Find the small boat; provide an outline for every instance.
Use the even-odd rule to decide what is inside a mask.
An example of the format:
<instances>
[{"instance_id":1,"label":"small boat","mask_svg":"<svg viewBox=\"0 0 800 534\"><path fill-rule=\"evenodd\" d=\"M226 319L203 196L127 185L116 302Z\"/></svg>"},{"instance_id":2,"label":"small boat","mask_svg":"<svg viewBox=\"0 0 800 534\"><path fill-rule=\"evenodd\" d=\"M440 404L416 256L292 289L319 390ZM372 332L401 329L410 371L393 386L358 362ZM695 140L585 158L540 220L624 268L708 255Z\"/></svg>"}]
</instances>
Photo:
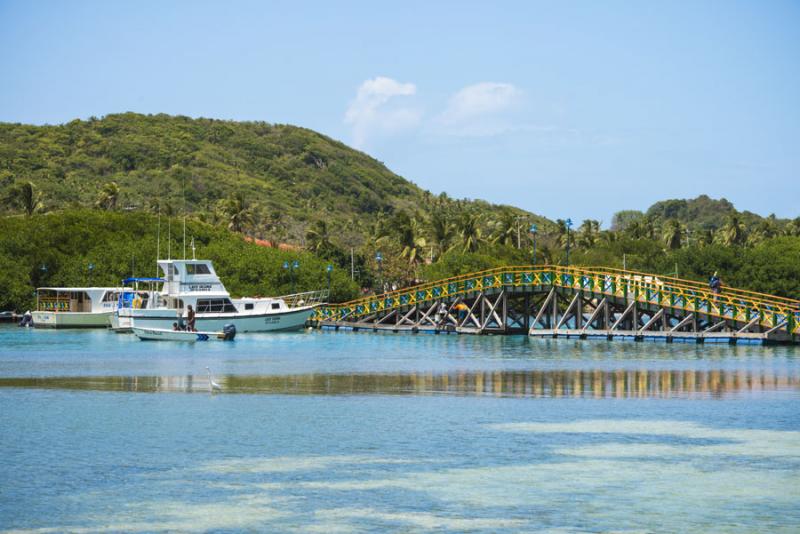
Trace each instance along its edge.
<instances>
[{"instance_id":1,"label":"small boat","mask_svg":"<svg viewBox=\"0 0 800 534\"><path fill-rule=\"evenodd\" d=\"M175 341L190 342L208 341L211 340L232 341L235 337L236 333L236 328L232 325L227 325L222 331L217 332L207 331L208 332L198 331L174 330L169 329L132 327L133 333L141 340Z\"/></svg>"}]
</instances>

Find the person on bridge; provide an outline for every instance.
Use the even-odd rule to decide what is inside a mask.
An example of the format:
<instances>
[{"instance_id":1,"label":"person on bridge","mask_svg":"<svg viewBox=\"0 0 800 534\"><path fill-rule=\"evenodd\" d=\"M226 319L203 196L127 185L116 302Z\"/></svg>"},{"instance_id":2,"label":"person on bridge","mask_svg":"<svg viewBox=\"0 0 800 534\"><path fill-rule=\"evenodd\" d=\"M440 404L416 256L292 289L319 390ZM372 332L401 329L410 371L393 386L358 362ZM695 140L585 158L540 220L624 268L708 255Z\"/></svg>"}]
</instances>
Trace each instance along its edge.
<instances>
[{"instance_id":1,"label":"person on bridge","mask_svg":"<svg viewBox=\"0 0 800 534\"><path fill-rule=\"evenodd\" d=\"M441 302L437 311L437 323L440 327L444 323L447 316L448 310L447 305L443 302Z\"/></svg>"},{"instance_id":2,"label":"person on bridge","mask_svg":"<svg viewBox=\"0 0 800 534\"><path fill-rule=\"evenodd\" d=\"M713 275L709 278L709 286L713 293L718 295L721 291L722 285L721 279L719 277L717 272L715 271Z\"/></svg>"}]
</instances>

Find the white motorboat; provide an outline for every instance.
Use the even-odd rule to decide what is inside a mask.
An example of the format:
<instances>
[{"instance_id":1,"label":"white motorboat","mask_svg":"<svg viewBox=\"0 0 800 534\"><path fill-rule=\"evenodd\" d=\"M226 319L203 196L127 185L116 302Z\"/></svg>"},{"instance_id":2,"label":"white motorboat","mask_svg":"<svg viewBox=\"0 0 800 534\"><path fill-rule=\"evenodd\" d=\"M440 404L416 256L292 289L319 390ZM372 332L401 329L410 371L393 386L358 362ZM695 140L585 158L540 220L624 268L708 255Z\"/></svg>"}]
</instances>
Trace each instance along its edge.
<instances>
[{"instance_id":1,"label":"white motorboat","mask_svg":"<svg viewBox=\"0 0 800 534\"><path fill-rule=\"evenodd\" d=\"M117 309L118 320L120 325L129 320L133 328L159 329L171 331L177 326L184 327L190 305L195 313L195 329L206 332L220 331L226 324L233 324L239 332L265 332L299 330L303 327L312 314L315 306L327 296L325 292L310 292L276 298L250 298L232 299L230 295L215 272L211 260L161 260L157 262L162 273L164 282L162 287L147 306Z\"/></svg>"},{"instance_id":2,"label":"white motorboat","mask_svg":"<svg viewBox=\"0 0 800 534\"><path fill-rule=\"evenodd\" d=\"M231 341L235 338L236 331L235 328L228 328L218 332L204 331L195 331L175 330L155 328L145 328L133 327L131 331L141 340L171 341L192 342L199 342L212 340Z\"/></svg>"},{"instance_id":3,"label":"white motorboat","mask_svg":"<svg viewBox=\"0 0 800 534\"><path fill-rule=\"evenodd\" d=\"M36 310L32 312L33 323L37 327L64 328L106 328L110 326L110 317L114 312L120 295L124 289L119 287L45 287L37 289L37 303Z\"/></svg>"},{"instance_id":4,"label":"white motorboat","mask_svg":"<svg viewBox=\"0 0 800 534\"><path fill-rule=\"evenodd\" d=\"M164 279L158 278L128 278L122 281L125 286L119 296L115 312L111 315L110 320L111 328L114 332L121 333L128 333L132 332L133 320L131 314L123 312L119 312L126 309L143 309L154 308L158 306L158 300L160 284L164 282Z\"/></svg>"}]
</instances>

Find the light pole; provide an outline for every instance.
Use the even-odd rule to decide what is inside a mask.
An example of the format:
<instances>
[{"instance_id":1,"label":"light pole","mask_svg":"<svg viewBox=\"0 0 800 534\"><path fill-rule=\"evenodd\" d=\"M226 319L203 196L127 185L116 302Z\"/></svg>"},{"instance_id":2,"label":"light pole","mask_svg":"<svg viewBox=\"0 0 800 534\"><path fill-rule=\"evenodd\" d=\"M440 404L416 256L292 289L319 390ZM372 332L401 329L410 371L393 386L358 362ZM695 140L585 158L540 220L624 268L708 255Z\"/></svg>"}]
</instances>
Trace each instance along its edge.
<instances>
[{"instance_id":1,"label":"light pole","mask_svg":"<svg viewBox=\"0 0 800 534\"><path fill-rule=\"evenodd\" d=\"M291 274L292 292L294 295L296 289L295 282L295 273L294 275L295 270L299 269L299 262L298 260L294 260L291 267Z\"/></svg>"},{"instance_id":2,"label":"light pole","mask_svg":"<svg viewBox=\"0 0 800 534\"><path fill-rule=\"evenodd\" d=\"M569 217L565 222L567 228L567 232L566 255L566 266L570 266L570 229L572 225L572 221Z\"/></svg>"},{"instance_id":3,"label":"light pole","mask_svg":"<svg viewBox=\"0 0 800 534\"><path fill-rule=\"evenodd\" d=\"M379 250L376 254L375 259L378 265L380 287L380 291L382 294L383 290L382 264L383 258L382 253Z\"/></svg>"},{"instance_id":4,"label":"light pole","mask_svg":"<svg viewBox=\"0 0 800 534\"><path fill-rule=\"evenodd\" d=\"M91 287L92 285L92 276L94 268L94 264L93 263L89 263L88 265L88 269L89 281L88 286Z\"/></svg>"},{"instance_id":5,"label":"light pole","mask_svg":"<svg viewBox=\"0 0 800 534\"><path fill-rule=\"evenodd\" d=\"M328 264L326 268L327 281L328 299L329 301L330 299L331 285L331 275L333 270L333 266L332 264Z\"/></svg>"},{"instance_id":6,"label":"light pole","mask_svg":"<svg viewBox=\"0 0 800 534\"><path fill-rule=\"evenodd\" d=\"M537 236L537 231L538 229L536 224L531 224L530 228L529 230L533 237L533 253L532 258L534 267L537 263L537 240L536 242Z\"/></svg>"}]
</instances>

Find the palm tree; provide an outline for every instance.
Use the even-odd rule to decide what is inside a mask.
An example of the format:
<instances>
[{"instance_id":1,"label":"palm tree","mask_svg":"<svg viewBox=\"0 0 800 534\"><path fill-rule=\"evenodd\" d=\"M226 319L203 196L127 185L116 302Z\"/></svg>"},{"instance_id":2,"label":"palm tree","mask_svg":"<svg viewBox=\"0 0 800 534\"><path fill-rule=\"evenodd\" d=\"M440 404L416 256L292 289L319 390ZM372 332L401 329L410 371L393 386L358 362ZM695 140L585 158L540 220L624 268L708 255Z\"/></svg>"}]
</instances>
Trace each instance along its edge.
<instances>
[{"instance_id":1,"label":"palm tree","mask_svg":"<svg viewBox=\"0 0 800 534\"><path fill-rule=\"evenodd\" d=\"M519 230L518 222L518 218L510 212L504 212L499 219L492 223L493 231L491 235L491 242L506 245L515 246L517 242L517 238Z\"/></svg>"},{"instance_id":2,"label":"palm tree","mask_svg":"<svg viewBox=\"0 0 800 534\"><path fill-rule=\"evenodd\" d=\"M114 210L116 207L118 202L120 191L119 185L113 181L105 184L103 186L96 202L96 206L106 210Z\"/></svg>"},{"instance_id":3,"label":"palm tree","mask_svg":"<svg viewBox=\"0 0 800 534\"><path fill-rule=\"evenodd\" d=\"M747 245L754 246L766 240L775 237L780 233L774 216L760 221L747 238Z\"/></svg>"},{"instance_id":4,"label":"palm tree","mask_svg":"<svg viewBox=\"0 0 800 534\"><path fill-rule=\"evenodd\" d=\"M587 219L583 221L578 230L578 244L586 248L591 248L597 241L600 230L600 221Z\"/></svg>"},{"instance_id":5,"label":"palm tree","mask_svg":"<svg viewBox=\"0 0 800 534\"><path fill-rule=\"evenodd\" d=\"M392 226L395 233L401 249L401 257L408 258L409 264L413 265L421 261L424 256L424 249L426 245L426 241L422 234L420 225L416 218L412 218L406 212L399 212L393 217Z\"/></svg>"},{"instance_id":6,"label":"palm tree","mask_svg":"<svg viewBox=\"0 0 800 534\"><path fill-rule=\"evenodd\" d=\"M789 236L800 236L800 217L798 217L788 223L787 224L784 229L784 233Z\"/></svg>"},{"instance_id":7,"label":"palm tree","mask_svg":"<svg viewBox=\"0 0 800 534\"><path fill-rule=\"evenodd\" d=\"M326 221L324 220L317 220L314 224L306 233L306 247L308 250L317 254L323 254L331 248L332 244L331 244Z\"/></svg>"},{"instance_id":8,"label":"palm tree","mask_svg":"<svg viewBox=\"0 0 800 534\"><path fill-rule=\"evenodd\" d=\"M466 210L461 212L457 222L457 232L460 238L460 245L464 252L476 252L484 240L482 231L480 227L480 220L478 214Z\"/></svg>"},{"instance_id":9,"label":"palm tree","mask_svg":"<svg viewBox=\"0 0 800 534\"><path fill-rule=\"evenodd\" d=\"M34 185L31 181L18 185L11 189L5 203L11 206L15 206L19 208L29 217L42 209L41 193L36 190Z\"/></svg>"},{"instance_id":10,"label":"palm tree","mask_svg":"<svg viewBox=\"0 0 800 534\"><path fill-rule=\"evenodd\" d=\"M438 209L434 209L430 219L430 234L431 240L437 245L439 256L448 249L454 233L454 228L447 213L443 210Z\"/></svg>"},{"instance_id":11,"label":"palm tree","mask_svg":"<svg viewBox=\"0 0 800 534\"><path fill-rule=\"evenodd\" d=\"M743 221L736 215L731 215L728 219L725 225L718 230L715 239L722 244L730 246L733 245L740 245L745 242L747 235L746 227Z\"/></svg>"},{"instance_id":12,"label":"palm tree","mask_svg":"<svg viewBox=\"0 0 800 534\"><path fill-rule=\"evenodd\" d=\"M681 248L682 238L684 231L683 225L676 219L669 219L664 226L663 240L669 249L673 250Z\"/></svg>"},{"instance_id":13,"label":"palm tree","mask_svg":"<svg viewBox=\"0 0 800 534\"><path fill-rule=\"evenodd\" d=\"M228 229L237 232L243 232L245 226L251 223L253 218L252 212L248 204L245 194L242 192L238 192L221 202L221 209L228 223Z\"/></svg>"}]
</instances>

